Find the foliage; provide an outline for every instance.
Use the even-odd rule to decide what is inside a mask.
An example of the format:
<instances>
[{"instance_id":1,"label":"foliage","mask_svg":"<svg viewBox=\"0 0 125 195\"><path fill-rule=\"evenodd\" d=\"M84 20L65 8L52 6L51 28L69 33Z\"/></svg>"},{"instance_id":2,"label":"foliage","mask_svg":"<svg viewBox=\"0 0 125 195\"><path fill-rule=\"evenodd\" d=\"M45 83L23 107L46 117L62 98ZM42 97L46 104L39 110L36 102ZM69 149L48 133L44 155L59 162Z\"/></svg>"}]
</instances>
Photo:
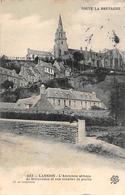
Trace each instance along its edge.
<instances>
[{"instance_id":1,"label":"foliage","mask_svg":"<svg viewBox=\"0 0 125 195\"><path fill-rule=\"evenodd\" d=\"M13 88L14 84L13 81L6 80L1 84L1 88L5 89L6 90L10 88Z\"/></svg>"},{"instance_id":2,"label":"foliage","mask_svg":"<svg viewBox=\"0 0 125 195\"><path fill-rule=\"evenodd\" d=\"M100 68L96 68L95 71L96 76L97 74L97 78L98 82L104 81L106 76L108 72L107 70Z\"/></svg>"},{"instance_id":3,"label":"foliage","mask_svg":"<svg viewBox=\"0 0 125 195\"><path fill-rule=\"evenodd\" d=\"M67 121L69 122L78 121L78 119L84 119L86 121L86 125L89 126L106 126L112 126L114 123L113 119L111 117L105 118L99 118L85 117L81 117L78 115L64 114L43 112L39 112L35 110L28 110L24 111L17 111L5 112L1 112L1 116L4 118L18 119L35 120L40 120L57 121Z\"/></svg>"},{"instance_id":4,"label":"foliage","mask_svg":"<svg viewBox=\"0 0 125 195\"><path fill-rule=\"evenodd\" d=\"M12 91L5 91L2 95L1 93L0 100L3 102L16 102L17 100L17 95Z\"/></svg>"},{"instance_id":5,"label":"foliage","mask_svg":"<svg viewBox=\"0 0 125 195\"><path fill-rule=\"evenodd\" d=\"M77 61L78 62L84 59L84 57L82 53L76 51L76 52L73 53L73 57L74 61Z\"/></svg>"},{"instance_id":6,"label":"foliage","mask_svg":"<svg viewBox=\"0 0 125 195\"><path fill-rule=\"evenodd\" d=\"M124 82L122 85L122 83L118 83L118 82L114 77L114 83L111 91L110 102L109 101L111 114L112 115L117 125L118 124L119 124L120 121L125 122L125 100L124 102L125 98L125 86Z\"/></svg>"},{"instance_id":7,"label":"foliage","mask_svg":"<svg viewBox=\"0 0 125 195\"><path fill-rule=\"evenodd\" d=\"M21 64L18 62L14 62L10 60L9 61L5 55L3 55L0 60L1 67L12 70L15 70L17 74L20 72Z\"/></svg>"}]
</instances>

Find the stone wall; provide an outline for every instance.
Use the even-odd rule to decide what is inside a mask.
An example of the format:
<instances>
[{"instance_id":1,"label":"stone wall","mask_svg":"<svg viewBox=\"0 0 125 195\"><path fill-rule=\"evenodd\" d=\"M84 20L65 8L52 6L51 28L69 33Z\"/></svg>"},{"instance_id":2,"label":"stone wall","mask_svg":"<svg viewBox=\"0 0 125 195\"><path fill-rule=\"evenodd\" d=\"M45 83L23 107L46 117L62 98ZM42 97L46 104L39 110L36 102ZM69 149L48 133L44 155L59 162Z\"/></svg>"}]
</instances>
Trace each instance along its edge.
<instances>
[{"instance_id":1,"label":"stone wall","mask_svg":"<svg viewBox=\"0 0 125 195\"><path fill-rule=\"evenodd\" d=\"M4 119L0 119L0 131L7 131L19 134L25 134L38 136L49 137L56 139L59 141L69 143L77 143L78 141L78 125L75 121L75 123L64 122L46 121L36 121L22 120Z\"/></svg>"}]
</instances>

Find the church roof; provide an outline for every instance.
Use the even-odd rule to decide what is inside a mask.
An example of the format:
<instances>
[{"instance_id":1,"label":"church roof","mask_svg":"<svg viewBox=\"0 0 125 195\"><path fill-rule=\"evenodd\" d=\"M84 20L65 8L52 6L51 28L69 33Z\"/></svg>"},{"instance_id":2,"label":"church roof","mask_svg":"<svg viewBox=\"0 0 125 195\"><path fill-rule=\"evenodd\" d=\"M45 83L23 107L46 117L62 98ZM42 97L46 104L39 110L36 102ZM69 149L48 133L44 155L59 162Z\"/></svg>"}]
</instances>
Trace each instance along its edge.
<instances>
[{"instance_id":1,"label":"church roof","mask_svg":"<svg viewBox=\"0 0 125 195\"><path fill-rule=\"evenodd\" d=\"M40 56L46 55L49 56L53 56L53 54L51 52L45 51L36 50L28 48L28 54L34 54Z\"/></svg>"}]
</instances>

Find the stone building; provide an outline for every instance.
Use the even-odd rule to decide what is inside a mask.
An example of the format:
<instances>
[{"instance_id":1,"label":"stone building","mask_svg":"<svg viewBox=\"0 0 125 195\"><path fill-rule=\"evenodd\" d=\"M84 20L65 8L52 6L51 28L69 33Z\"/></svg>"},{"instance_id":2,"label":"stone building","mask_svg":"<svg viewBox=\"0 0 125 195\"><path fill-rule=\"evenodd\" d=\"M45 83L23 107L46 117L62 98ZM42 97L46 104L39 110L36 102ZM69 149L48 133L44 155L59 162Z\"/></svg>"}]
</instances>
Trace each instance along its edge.
<instances>
[{"instance_id":1,"label":"stone building","mask_svg":"<svg viewBox=\"0 0 125 195\"><path fill-rule=\"evenodd\" d=\"M92 68L101 67L103 68L116 70L121 71L125 70L125 53L120 51L116 48L109 50L105 50L104 52L98 51L100 52L96 52L90 49L91 50L87 50L87 46L83 51L82 47L79 49L68 48L67 39L65 31L63 30L63 26L61 16L59 16L59 20L58 27L55 34L55 40L54 51L54 55L55 59L60 59L64 61L68 59L72 59L73 61L73 57L76 52L81 54L83 57L83 58L80 63L84 66L84 65Z\"/></svg>"},{"instance_id":2,"label":"stone building","mask_svg":"<svg viewBox=\"0 0 125 195\"><path fill-rule=\"evenodd\" d=\"M23 87L27 85L27 80L21 75L17 74L15 70L5 69L7 68L0 67L0 83L1 85L4 81L9 80L7 81L12 81L14 85L14 87Z\"/></svg>"},{"instance_id":3,"label":"stone building","mask_svg":"<svg viewBox=\"0 0 125 195\"><path fill-rule=\"evenodd\" d=\"M35 50L28 48L27 51L27 57L26 55L27 60L33 60L37 57L43 59L44 60L49 59L47 60L52 60L54 57L52 53L51 52L43 51Z\"/></svg>"},{"instance_id":4,"label":"stone building","mask_svg":"<svg viewBox=\"0 0 125 195\"><path fill-rule=\"evenodd\" d=\"M36 96L33 96L28 98L20 99L16 102L16 107L20 109L28 109L33 107L37 104L41 97L40 96L40 95Z\"/></svg>"},{"instance_id":5,"label":"stone building","mask_svg":"<svg viewBox=\"0 0 125 195\"><path fill-rule=\"evenodd\" d=\"M44 81L48 80L53 79L55 74L55 70L51 63L47 63L43 61L40 59L39 58L38 63L35 67L35 69L37 69L39 71L40 75L40 80L44 82Z\"/></svg>"},{"instance_id":6,"label":"stone building","mask_svg":"<svg viewBox=\"0 0 125 195\"><path fill-rule=\"evenodd\" d=\"M99 55L101 55L100 62L101 62L100 66L111 69L121 71L125 70L125 68L124 55L123 57L121 53L116 47L115 49L109 50L108 50L105 52L101 54Z\"/></svg>"},{"instance_id":7,"label":"stone building","mask_svg":"<svg viewBox=\"0 0 125 195\"><path fill-rule=\"evenodd\" d=\"M58 88L47 88L46 91L46 97L47 99L53 107L57 110L63 109L67 107L73 110L87 110L92 109L92 107L106 108L105 107L105 105L97 98L95 93L94 92L92 93L85 92L75 91L71 89L70 90L66 90ZM42 91L43 89L41 87L41 97L42 95Z\"/></svg>"},{"instance_id":8,"label":"stone building","mask_svg":"<svg viewBox=\"0 0 125 195\"><path fill-rule=\"evenodd\" d=\"M50 108L54 110L61 110L65 108L70 108L70 109L79 111L82 110L89 110L93 108L93 107L97 107L101 109L106 109L105 105L103 103L100 99L97 98L95 93L75 91L71 89L70 90L66 90L58 88L47 88L46 90L43 84L40 89L40 95L38 96L32 96L31 98L21 99L17 101L17 105L23 107L27 108L27 109L31 108L35 108L36 107L39 111L39 109L44 110L43 108L46 107Z\"/></svg>"}]
</instances>

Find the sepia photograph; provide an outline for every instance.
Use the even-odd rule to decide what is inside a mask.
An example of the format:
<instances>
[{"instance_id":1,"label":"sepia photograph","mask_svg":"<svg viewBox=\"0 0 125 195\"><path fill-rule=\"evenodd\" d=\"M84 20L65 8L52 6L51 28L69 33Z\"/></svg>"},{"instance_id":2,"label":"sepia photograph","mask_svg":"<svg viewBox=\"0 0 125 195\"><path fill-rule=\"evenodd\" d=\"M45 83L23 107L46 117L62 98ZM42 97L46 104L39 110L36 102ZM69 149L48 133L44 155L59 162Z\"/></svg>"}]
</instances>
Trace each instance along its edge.
<instances>
[{"instance_id":1,"label":"sepia photograph","mask_svg":"<svg viewBox=\"0 0 125 195\"><path fill-rule=\"evenodd\" d=\"M0 3L0 181L0 195L90 195L125 195L125 98L125 1L121 0L117 1L113 0L76 0L1 0Z\"/></svg>"}]
</instances>

